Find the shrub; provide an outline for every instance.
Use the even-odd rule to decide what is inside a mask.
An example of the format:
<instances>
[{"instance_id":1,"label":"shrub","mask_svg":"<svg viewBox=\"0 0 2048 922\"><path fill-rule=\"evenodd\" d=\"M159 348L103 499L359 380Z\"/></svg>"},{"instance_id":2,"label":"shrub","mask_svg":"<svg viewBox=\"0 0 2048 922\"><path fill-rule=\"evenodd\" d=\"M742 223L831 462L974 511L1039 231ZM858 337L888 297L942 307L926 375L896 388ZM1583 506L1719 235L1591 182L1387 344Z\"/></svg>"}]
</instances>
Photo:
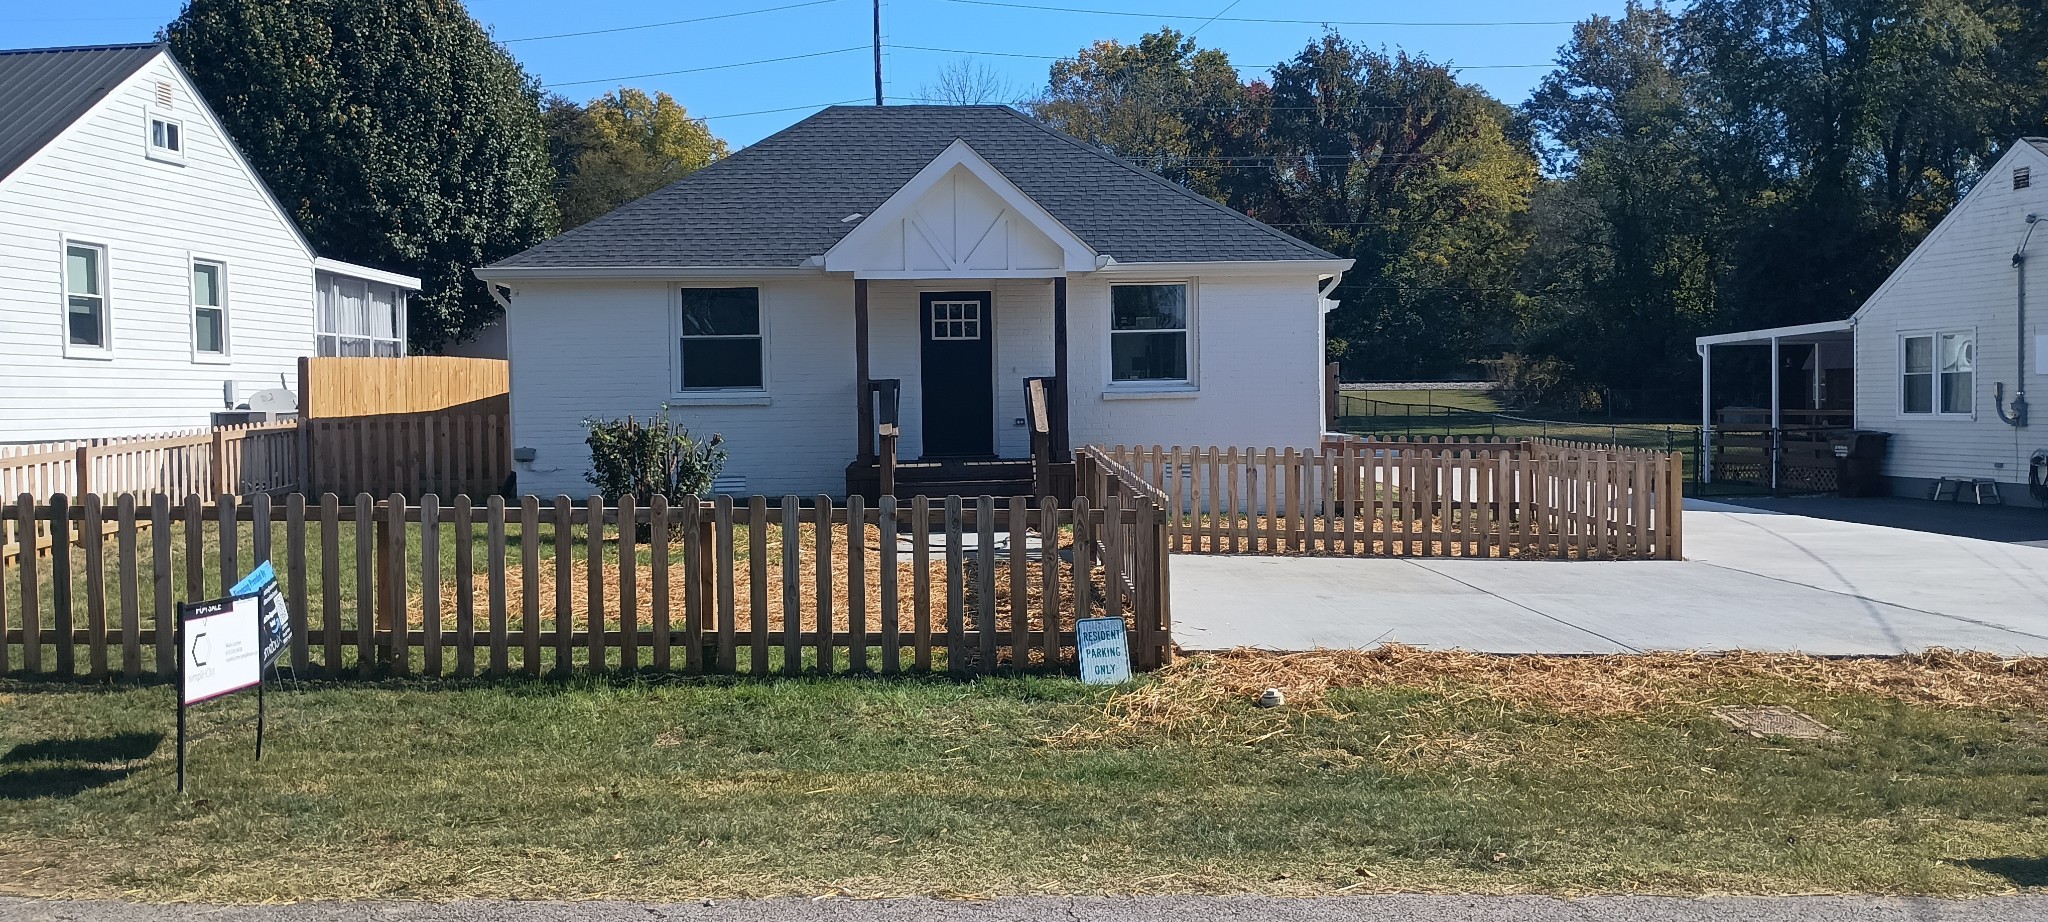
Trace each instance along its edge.
<instances>
[{"instance_id":1,"label":"shrub","mask_svg":"<svg viewBox=\"0 0 2048 922\"><path fill-rule=\"evenodd\" d=\"M584 477L608 502L615 503L622 497L632 496L643 506L657 494L673 498L707 493L727 459L721 435L715 435L707 442L700 443L684 428L668 420L668 407L664 404L662 414L642 421L634 418L585 420L592 465Z\"/></svg>"}]
</instances>

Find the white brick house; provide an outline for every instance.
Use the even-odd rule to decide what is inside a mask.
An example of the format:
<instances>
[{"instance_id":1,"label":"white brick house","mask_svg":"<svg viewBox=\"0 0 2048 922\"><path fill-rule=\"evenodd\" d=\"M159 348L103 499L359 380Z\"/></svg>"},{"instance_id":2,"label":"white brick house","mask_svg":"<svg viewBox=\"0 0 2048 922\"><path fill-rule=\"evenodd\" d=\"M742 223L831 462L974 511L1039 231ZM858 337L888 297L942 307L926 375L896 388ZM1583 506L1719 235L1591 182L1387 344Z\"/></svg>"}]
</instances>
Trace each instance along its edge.
<instances>
[{"instance_id":1,"label":"white brick house","mask_svg":"<svg viewBox=\"0 0 2048 922\"><path fill-rule=\"evenodd\" d=\"M1048 378L1055 450L1093 442L1314 447L1322 432L1323 298L1350 264L1000 106L832 107L655 194L477 273L506 298L513 434L522 491L583 493L585 419L668 412L697 434L723 434L730 452L725 490L808 495L873 489L879 407L871 382L900 387L901 454L914 489L1023 487L1016 463L1032 458L1025 379Z\"/></svg>"},{"instance_id":2,"label":"white brick house","mask_svg":"<svg viewBox=\"0 0 2048 922\"><path fill-rule=\"evenodd\" d=\"M329 350L341 354L403 353L406 297L421 284L414 278L319 258L240 153L163 45L122 45L0 52L0 443L39 442L207 426L213 414L263 389L294 386L298 357Z\"/></svg>"},{"instance_id":3,"label":"white brick house","mask_svg":"<svg viewBox=\"0 0 2048 922\"><path fill-rule=\"evenodd\" d=\"M2048 416L2038 404L2048 398L2048 260L2048 138L2022 138L2005 154L1851 317L1838 321L1701 337L1698 342L1710 376L1715 347L1768 346L1777 356L1778 401L1768 409L1772 427L1791 431L1808 417L1891 434L1884 472L1894 493L1924 497L1937 478L1986 478L2008 485L2001 493L2009 501L2024 495L2029 476L2048 477ZM1703 394L1703 420L1710 430L1727 427L1725 417Z\"/></svg>"}]
</instances>

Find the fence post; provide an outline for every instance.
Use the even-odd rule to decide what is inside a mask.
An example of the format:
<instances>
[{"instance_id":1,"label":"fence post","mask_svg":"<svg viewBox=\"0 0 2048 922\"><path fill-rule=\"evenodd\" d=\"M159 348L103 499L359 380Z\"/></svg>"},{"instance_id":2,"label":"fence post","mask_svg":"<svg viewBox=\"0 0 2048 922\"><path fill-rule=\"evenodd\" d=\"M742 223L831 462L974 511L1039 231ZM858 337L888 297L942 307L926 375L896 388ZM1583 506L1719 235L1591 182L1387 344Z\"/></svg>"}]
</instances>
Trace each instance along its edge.
<instances>
[{"instance_id":1,"label":"fence post","mask_svg":"<svg viewBox=\"0 0 2048 922\"><path fill-rule=\"evenodd\" d=\"M226 458L225 431L216 426L212 431L210 462L212 490L216 499L220 496L228 492L226 485Z\"/></svg>"},{"instance_id":2,"label":"fence post","mask_svg":"<svg viewBox=\"0 0 2048 922\"><path fill-rule=\"evenodd\" d=\"M92 494L92 479L90 473L92 453L89 442L76 449L74 465L76 488L74 495L81 498Z\"/></svg>"}]
</instances>

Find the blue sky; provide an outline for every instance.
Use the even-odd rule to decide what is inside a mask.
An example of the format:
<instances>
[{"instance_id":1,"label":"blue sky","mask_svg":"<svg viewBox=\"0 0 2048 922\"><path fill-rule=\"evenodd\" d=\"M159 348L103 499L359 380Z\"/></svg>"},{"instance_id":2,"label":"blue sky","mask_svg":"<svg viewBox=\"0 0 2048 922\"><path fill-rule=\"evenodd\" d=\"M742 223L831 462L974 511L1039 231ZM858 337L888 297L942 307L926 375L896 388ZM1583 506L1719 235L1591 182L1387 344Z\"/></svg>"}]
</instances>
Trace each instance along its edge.
<instances>
[{"instance_id":1,"label":"blue sky","mask_svg":"<svg viewBox=\"0 0 2048 922\"><path fill-rule=\"evenodd\" d=\"M1623 0L1455 0L1433 3L1400 3L1381 0L1045 0L884 0L884 87L889 97L915 98L941 67L969 55L1001 74L1021 97L1043 85L1049 62L1098 39L1132 40L1163 25L1195 31L1202 46L1222 48L1248 78L1300 50L1331 21L1341 34L1372 45L1402 48L1469 69L1461 74L1509 103L1521 102L1570 33L1570 23L1597 13L1618 14ZM471 11L546 85L566 95L584 99L621 85L669 92L735 146L751 143L829 103L872 101L871 0L468 0ZM82 7L0 0L0 48L146 41L182 8L182 0L104 0ZM688 19L703 21L554 38L550 36Z\"/></svg>"}]
</instances>

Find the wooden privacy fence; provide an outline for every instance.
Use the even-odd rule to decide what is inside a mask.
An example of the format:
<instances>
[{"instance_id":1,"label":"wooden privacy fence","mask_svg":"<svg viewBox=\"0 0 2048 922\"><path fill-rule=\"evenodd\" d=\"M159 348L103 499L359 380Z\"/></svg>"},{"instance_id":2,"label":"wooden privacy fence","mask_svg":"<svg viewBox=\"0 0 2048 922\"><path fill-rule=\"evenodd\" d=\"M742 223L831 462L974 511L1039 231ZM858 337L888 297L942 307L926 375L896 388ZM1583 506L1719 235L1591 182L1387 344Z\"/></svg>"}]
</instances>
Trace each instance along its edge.
<instances>
[{"instance_id":1,"label":"wooden privacy fence","mask_svg":"<svg viewBox=\"0 0 2048 922\"><path fill-rule=\"evenodd\" d=\"M298 376L300 416L304 419L366 417L399 414L440 413L508 414L509 408L509 364L506 360L435 356L399 357L301 357Z\"/></svg>"},{"instance_id":2,"label":"wooden privacy fence","mask_svg":"<svg viewBox=\"0 0 2048 922\"><path fill-rule=\"evenodd\" d=\"M510 492L511 464L507 417L493 414L452 413L306 419L301 422L306 431L307 493L320 493L422 496L426 494L479 496Z\"/></svg>"},{"instance_id":3,"label":"wooden privacy fence","mask_svg":"<svg viewBox=\"0 0 2048 922\"><path fill-rule=\"evenodd\" d=\"M68 553L20 555L0 572L0 670L47 676L165 676L173 668L173 601L213 597L261 560L273 561L294 622L288 665L300 674L496 675L599 670L772 674L943 670L964 676L1014 670L1074 670L1074 620L1086 616L1123 616L1130 628L1134 666L1154 668L1171 657L1163 569L1165 524L1157 506L1110 492L1102 507L1013 498L833 504L830 498L654 501L649 507L570 497L441 501L303 496L138 501L26 497L0 510L0 522L36 521L78 536Z\"/></svg>"},{"instance_id":4,"label":"wooden privacy fence","mask_svg":"<svg viewBox=\"0 0 2048 922\"><path fill-rule=\"evenodd\" d=\"M1167 547L1179 552L1421 557L1440 556L1599 559L1681 559L1683 458L1678 454L1541 439L1386 440L1347 438L1327 440L1317 448L1093 447L1084 452L1093 461L1158 491L1168 524Z\"/></svg>"}]
</instances>

